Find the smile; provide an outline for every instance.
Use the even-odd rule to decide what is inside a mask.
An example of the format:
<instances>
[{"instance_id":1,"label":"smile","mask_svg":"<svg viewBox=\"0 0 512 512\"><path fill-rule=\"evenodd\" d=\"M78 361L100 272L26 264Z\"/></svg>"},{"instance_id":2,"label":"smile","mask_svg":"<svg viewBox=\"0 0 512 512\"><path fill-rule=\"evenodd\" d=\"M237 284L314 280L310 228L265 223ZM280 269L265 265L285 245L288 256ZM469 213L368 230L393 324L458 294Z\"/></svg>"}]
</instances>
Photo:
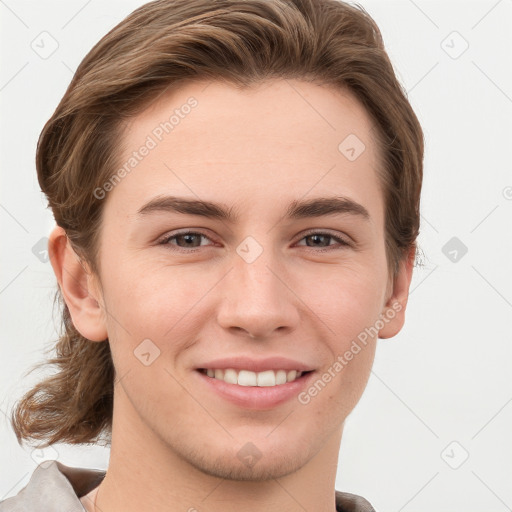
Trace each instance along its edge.
<instances>
[{"instance_id":1,"label":"smile","mask_svg":"<svg viewBox=\"0 0 512 512\"><path fill-rule=\"evenodd\" d=\"M229 368L227 369L199 369L200 372L211 378L224 381L229 384L236 384L240 386L249 386L266 387L277 386L292 382L299 378L305 373L310 373L294 370L267 370L259 372L255 372L248 370L237 370Z\"/></svg>"}]
</instances>

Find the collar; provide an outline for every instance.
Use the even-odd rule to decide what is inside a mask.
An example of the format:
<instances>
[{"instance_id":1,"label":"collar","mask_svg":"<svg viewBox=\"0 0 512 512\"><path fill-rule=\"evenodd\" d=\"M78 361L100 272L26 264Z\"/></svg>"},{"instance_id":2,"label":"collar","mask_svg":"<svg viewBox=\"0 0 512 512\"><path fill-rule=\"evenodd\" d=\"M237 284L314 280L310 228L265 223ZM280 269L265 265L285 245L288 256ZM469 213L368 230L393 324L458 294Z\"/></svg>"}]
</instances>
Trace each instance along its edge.
<instances>
[{"instance_id":1,"label":"collar","mask_svg":"<svg viewBox=\"0 0 512 512\"><path fill-rule=\"evenodd\" d=\"M84 508L78 499L87 494L100 484L106 474L106 470L99 470L71 467L54 460L42 462L34 471L27 485L16 495L0 502L0 512L16 512L31 511L37 508L46 512L84 512ZM337 512L376 512L370 503L360 496L345 492L335 491Z\"/></svg>"}]
</instances>

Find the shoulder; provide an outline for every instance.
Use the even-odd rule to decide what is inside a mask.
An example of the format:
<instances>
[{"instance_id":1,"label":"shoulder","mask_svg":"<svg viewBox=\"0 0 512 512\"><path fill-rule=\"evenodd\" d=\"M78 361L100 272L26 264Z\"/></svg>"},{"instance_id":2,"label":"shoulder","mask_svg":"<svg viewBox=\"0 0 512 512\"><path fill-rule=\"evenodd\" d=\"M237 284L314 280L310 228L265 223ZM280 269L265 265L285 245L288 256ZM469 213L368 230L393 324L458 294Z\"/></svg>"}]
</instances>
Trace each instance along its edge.
<instances>
[{"instance_id":1,"label":"shoulder","mask_svg":"<svg viewBox=\"0 0 512 512\"><path fill-rule=\"evenodd\" d=\"M336 497L336 510L339 512L376 512L372 505L364 498L358 495L346 492L336 491L335 495Z\"/></svg>"},{"instance_id":2,"label":"shoulder","mask_svg":"<svg viewBox=\"0 0 512 512\"><path fill-rule=\"evenodd\" d=\"M0 502L0 512L20 512L38 510L45 510L45 512L57 512L63 510L67 512L83 512L83 507L78 499L99 484L105 475L105 471L82 468L76 468L65 465L57 461L45 461L37 466L26 486L15 495Z\"/></svg>"}]
</instances>

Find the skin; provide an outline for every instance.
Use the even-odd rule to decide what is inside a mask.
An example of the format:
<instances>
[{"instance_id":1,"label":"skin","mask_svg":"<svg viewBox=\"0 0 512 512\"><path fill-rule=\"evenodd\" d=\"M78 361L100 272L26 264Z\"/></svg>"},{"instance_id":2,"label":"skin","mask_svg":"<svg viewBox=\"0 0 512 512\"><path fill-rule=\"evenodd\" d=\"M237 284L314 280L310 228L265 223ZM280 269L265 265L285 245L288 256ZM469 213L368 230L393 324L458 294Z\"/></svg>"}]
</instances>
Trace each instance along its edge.
<instances>
[{"instance_id":1,"label":"skin","mask_svg":"<svg viewBox=\"0 0 512 512\"><path fill-rule=\"evenodd\" d=\"M56 227L50 237L50 259L76 328L92 342L110 342L116 373L112 441L108 471L98 490L96 508L105 512L149 510L158 511L334 511L335 478L344 423L366 388L374 357L376 336L306 405L295 398L264 412L234 406L207 388L194 371L200 362L230 355L285 356L312 365L320 378L358 335L398 304L401 309L379 331L378 337L391 338L402 329L412 271L413 252L401 262L396 278L389 274L384 241L384 203L377 172L381 157L374 141L372 123L364 109L349 92L296 80L271 80L244 91L222 83L194 82L164 95L147 110L133 119L122 139L121 163L142 145L154 128L193 95L199 104L106 196L100 238L100 275L95 277L73 252L61 228ZM137 209L160 193L214 201L236 208L240 217L236 223L168 212L137 217ZM283 218L287 205L294 200L336 196L348 197L366 208L370 218L349 214L294 220ZM348 134L355 134L367 147L355 161L349 161L337 148ZM160 349L160 355L147 367L133 354L138 345L148 337ZM248 264L235 250L250 235L264 250L256 260ZM156 241L185 227L207 236L192 238L193 249L179 238L160 246ZM241 462L236 453L249 441L256 446L262 456L252 468ZM348 247L327 236L315 242L305 231L313 229L350 240ZM93 492L81 501L90 511Z\"/></svg>"}]
</instances>

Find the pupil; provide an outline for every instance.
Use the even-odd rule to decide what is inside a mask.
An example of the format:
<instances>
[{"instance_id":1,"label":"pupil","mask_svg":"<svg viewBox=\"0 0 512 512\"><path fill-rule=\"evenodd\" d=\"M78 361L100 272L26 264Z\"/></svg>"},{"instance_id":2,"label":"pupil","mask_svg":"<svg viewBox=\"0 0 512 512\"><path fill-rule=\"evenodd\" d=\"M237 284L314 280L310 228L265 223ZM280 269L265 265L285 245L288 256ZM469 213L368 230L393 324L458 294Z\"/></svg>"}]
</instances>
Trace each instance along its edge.
<instances>
[{"instance_id":1,"label":"pupil","mask_svg":"<svg viewBox=\"0 0 512 512\"><path fill-rule=\"evenodd\" d=\"M190 245L189 241L191 243L196 236L197 235L190 234L182 235L182 236L185 240L187 245Z\"/></svg>"},{"instance_id":2,"label":"pupil","mask_svg":"<svg viewBox=\"0 0 512 512\"><path fill-rule=\"evenodd\" d=\"M325 238L323 239L328 238L324 235L312 235L309 237L317 241L320 239ZM318 244L313 244L316 245L320 245Z\"/></svg>"}]
</instances>

